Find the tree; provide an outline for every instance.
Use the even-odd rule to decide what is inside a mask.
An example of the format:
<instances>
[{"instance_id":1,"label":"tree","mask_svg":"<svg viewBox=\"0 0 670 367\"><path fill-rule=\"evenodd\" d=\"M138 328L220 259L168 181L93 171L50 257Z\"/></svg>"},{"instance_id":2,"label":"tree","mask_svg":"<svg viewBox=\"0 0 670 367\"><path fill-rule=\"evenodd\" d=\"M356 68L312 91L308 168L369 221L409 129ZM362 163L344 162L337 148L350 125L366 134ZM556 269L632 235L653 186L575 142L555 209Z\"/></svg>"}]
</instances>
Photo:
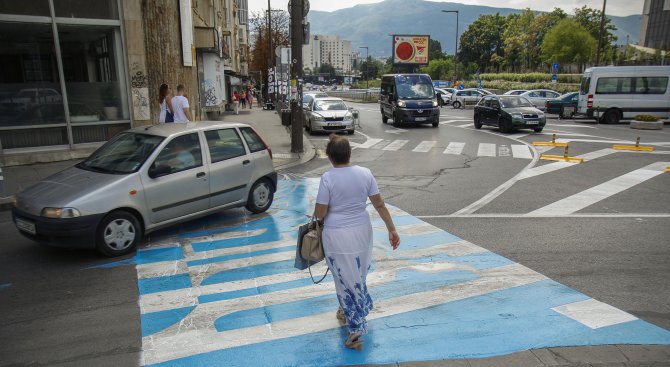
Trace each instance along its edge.
<instances>
[{"instance_id":1,"label":"tree","mask_svg":"<svg viewBox=\"0 0 670 367\"><path fill-rule=\"evenodd\" d=\"M429 59L432 60L444 59L445 56L443 52L442 53L442 48L441 44L438 40L434 39L430 38L432 39L429 39Z\"/></svg>"},{"instance_id":2,"label":"tree","mask_svg":"<svg viewBox=\"0 0 670 367\"><path fill-rule=\"evenodd\" d=\"M324 63L319 66L317 73L322 74L326 74L330 76L334 76L336 75L336 71L334 67L330 64L326 63Z\"/></svg>"},{"instance_id":3,"label":"tree","mask_svg":"<svg viewBox=\"0 0 670 367\"><path fill-rule=\"evenodd\" d=\"M453 59L453 57L448 57L444 59L434 60L430 60L429 65L424 67L420 69L420 72L425 73L430 75L433 80L451 80L451 76L455 74L455 69Z\"/></svg>"},{"instance_id":4,"label":"tree","mask_svg":"<svg viewBox=\"0 0 670 367\"><path fill-rule=\"evenodd\" d=\"M570 19L563 19L557 25L547 32L542 43L542 55L544 60L549 63L558 62L564 64L575 63L582 64L590 60L597 46L596 41L589 33L586 29L581 26L577 21Z\"/></svg>"},{"instance_id":5,"label":"tree","mask_svg":"<svg viewBox=\"0 0 670 367\"><path fill-rule=\"evenodd\" d=\"M507 63L511 66L512 71L520 71L530 68L532 63L531 57L533 53L532 47L536 41L536 35L532 30L532 26L535 19L535 13L527 8L520 14L510 14L507 18L507 26L503 33L504 45L505 43L504 51L510 58L511 63Z\"/></svg>"},{"instance_id":6,"label":"tree","mask_svg":"<svg viewBox=\"0 0 670 367\"><path fill-rule=\"evenodd\" d=\"M584 6L583 7L574 9L575 13L574 19L584 28L588 31L591 36L597 41L599 36L602 11ZM603 35L601 47L601 55L614 55L613 48L615 43L618 38L611 32L617 30L616 26L612 24L611 18L605 17L605 21L603 31Z\"/></svg>"},{"instance_id":7,"label":"tree","mask_svg":"<svg viewBox=\"0 0 670 367\"><path fill-rule=\"evenodd\" d=\"M253 12L249 20L250 42L252 45L250 55L250 70L258 70L262 71L263 75L266 75L270 64L268 63L270 56L274 62L275 57L274 50L268 50L268 23L267 10L260 12ZM289 46L289 14L285 11L279 11L272 9L272 44L273 48L280 46Z\"/></svg>"},{"instance_id":8,"label":"tree","mask_svg":"<svg viewBox=\"0 0 670 367\"><path fill-rule=\"evenodd\" d=\"M375 79L379 74L383 67L382 63L376 60L370 58L359 65L358 69L361 73L361 78L364 80Z\"/></svg>"},{"instance_id":9,"label":"tree","mask_svg":"<svg viewBox=\"0 0 670 367\"><path fill-rule=\"evenodd\" d=\"M498 13L494 15L483 15L473 22L463 34L461 34L460 43L459 60L465 64L473 62L478 64L482 70L489 70L492 65L499 62L498 58L504 57L504 48L503 33L507 26L507 19ZM496 58L492 58L495 53Z\"/></svg>"}]
</instances>

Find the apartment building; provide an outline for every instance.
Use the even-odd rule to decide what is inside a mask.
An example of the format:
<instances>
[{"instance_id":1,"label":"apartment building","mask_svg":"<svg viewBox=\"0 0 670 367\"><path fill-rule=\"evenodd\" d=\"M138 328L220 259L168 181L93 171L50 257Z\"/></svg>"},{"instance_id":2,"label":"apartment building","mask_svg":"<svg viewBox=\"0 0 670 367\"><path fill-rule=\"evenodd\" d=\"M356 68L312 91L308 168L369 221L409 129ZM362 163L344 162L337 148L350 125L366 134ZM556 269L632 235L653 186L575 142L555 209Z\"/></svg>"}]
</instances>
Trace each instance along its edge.
<instances>
[{"instance_id":1,"label":"apartment building","mask_svg":"<svg viewBox=\"0 0 670 367\"><path fill-rule=\"evenodd\" d=\"M309 44L303 46L303 62L304 66L314 70L318 68L323 64L330 64L335 68L336 72L343 75L352 73L352 65L353 57L352 53L351 42L347 40L341 40L339 36L335 35L314 35L310 37Z\"/></svg>"}]
</instances>

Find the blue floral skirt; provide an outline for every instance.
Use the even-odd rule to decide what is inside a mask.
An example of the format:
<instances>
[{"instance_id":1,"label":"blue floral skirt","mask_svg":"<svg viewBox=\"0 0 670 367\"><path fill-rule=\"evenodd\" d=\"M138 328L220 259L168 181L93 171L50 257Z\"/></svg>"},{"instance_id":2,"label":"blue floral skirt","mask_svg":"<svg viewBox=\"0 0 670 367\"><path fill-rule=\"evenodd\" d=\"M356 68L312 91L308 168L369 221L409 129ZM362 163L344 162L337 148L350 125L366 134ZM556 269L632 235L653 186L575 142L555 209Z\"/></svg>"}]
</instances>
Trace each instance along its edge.
<instances>
[{"instance_id":1,"label":"blue floral skirt","mask_svg":"<svg viewBox=\"0 0 670 367\"><path fill-rule=\"evenodd\" d=\"M373 240L371 223L369 222L360 226L344 228L324 228L323 233L324 250L328 266L333 274L338 300L347 321L349 332L359 332L363 334L367 333L367 323L365 318L373 307L373 302L366 285L366 277L371 265Z\"/></svg>"}]
</instances>

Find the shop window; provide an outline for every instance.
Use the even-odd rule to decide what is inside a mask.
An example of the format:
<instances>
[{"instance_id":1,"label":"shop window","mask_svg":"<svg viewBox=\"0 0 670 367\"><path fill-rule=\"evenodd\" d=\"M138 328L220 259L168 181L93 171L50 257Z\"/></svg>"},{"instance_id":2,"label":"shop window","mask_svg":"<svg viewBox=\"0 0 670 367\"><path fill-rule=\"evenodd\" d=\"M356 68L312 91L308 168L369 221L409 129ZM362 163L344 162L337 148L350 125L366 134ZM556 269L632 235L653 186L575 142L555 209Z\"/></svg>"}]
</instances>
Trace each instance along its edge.
<instances>
[{"instance_id":1,"label":"shop window","mask_svg":"<svg viewBox=\"0 0 670 367\"><path fill-rule=\"evenodd\" d=\"M25 148L43 146L68 145L67 131L65 126L62 127L53 127L30 129L0 130L0 140L3 150L9 149Z\"/></svg>"},{"instance_id":2,"label":"shop window","mask_svg":"<svg viewBox=\"0 0 670 367\"><path fill-rule=\"evenodd\" d=\"M50 16L48 0L16 1L18 0L0 0L0 14L24 15L43 16Z\"/></svg>"},{"instance_id":3,"label":"shop window","mask_svg":"<svg viewBox=\"0 0 670 367\"><path fill-rule=\"evenodd\" d=\"M119 123L121 124L101 125L74 125L72 129L73 139L73 144L100 142L104 142L109 140L117 134L130 128L130 123Z\"/></svg>"},{"instance_id":4,"label":"shop window","mask_svg":"<svg viewBox=\"0 0 670 367\"><path fill-rule=\"evenodd\" d=\"M94 5L91 0L55 0L54 3L55 12L57 17L76 18L103 19L119 19L118 13L118 9L116 0L96 0Z\"/></svg>"}]
</instances>

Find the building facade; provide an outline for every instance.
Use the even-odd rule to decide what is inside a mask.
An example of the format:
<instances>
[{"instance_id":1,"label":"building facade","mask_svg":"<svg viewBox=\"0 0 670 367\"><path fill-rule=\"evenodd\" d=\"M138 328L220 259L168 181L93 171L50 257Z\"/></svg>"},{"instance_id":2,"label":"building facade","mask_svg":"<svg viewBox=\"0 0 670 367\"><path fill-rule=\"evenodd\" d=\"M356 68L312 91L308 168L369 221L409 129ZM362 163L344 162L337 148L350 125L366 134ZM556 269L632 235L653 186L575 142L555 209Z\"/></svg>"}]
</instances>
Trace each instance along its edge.
<instances>
[{"instance_id":1,"label":"building facade","mask_svg":"<svg viewBox=\"0 0 670 367\"><path fill-rule=\"evenodd\" d=\"M159 112L158 90L161 83L167 83L175 94L177 84L185 84L193 116L197 119L214 118L228 106L232 89L245 87L248 71L248 54L247 0L215 0L205 1L183 0L34 0L29 2L13 1L0 1L0 160L0 164L7 165L83 157L119 132L132 127L158 123Z\"/></svg>"},{"instance_id":2,"label":"building facade","mask_svg":"<svg viewBox=\"0 0 670 367\"><path fill-rule=\"evenodd\" d=\"M351 42L347 40L341 40L339 36L333 35L314 35L310 37L309 44L303 46L303 62L304 66L314 70L318 69L322 64L329 64L334 67L337 73L343 75L348 75L352 73L352 69L353 57L352 53Z\"/></svg>"},{"instance_id":3,"label":"building facade","mask_svg":"<svg viewBox=\"0 0 670 367\"><path fill-rule=\"evenodd\" d=\"M644 2L639 45L655 49L670 50L670 0L645 0Z\"/></svg>"}]
</instances>

